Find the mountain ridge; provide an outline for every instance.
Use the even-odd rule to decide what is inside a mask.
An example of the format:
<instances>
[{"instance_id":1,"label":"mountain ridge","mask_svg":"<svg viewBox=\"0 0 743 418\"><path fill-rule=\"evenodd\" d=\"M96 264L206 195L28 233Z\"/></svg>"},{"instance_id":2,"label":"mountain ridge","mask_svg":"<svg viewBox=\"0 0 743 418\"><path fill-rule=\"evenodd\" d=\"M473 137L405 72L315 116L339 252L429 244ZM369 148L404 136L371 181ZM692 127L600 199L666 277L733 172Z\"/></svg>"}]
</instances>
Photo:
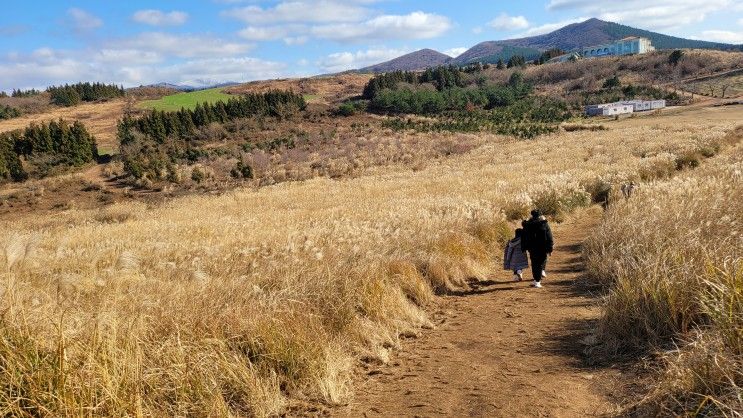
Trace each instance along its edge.
<instances>
[{"instance_id":1,"label":"mountain ridge","mask_svg":"<svg viewBox=\"0 0 743 418\"><path fill-rule=\"evenodd\" d=\"M398 70L407 71L414 71L446 64L450 62L453 58L447 55L429 48L425 48L420 50L412 52L385 62L362 68L358 71L365 72L385 72Z\"/></svg>"},{"instance_id":2,"label":"mountain ridge","mask_svg":"<svg viewBox=\"0 0 743 418\"><path fill-rule=\"evenodd\" d=\"M546 34L511 39L480 42L458 56L447 60L441 58L446 55L431 49L422 49L385 62L359 69L358 72L386 72L400 70L419 70L444 64L464 65L475 62L495 63L499 60L506 61L515 55L522 55L528 60L536 59L545 51L555 48L570 51L584 47L609 43L630 36L647 37L657 49L684 49L691 48L728 50L743 47L731 44L682 38L611 22L592 18L585 21L570 24Z\"/></svg>"}]
</instances>

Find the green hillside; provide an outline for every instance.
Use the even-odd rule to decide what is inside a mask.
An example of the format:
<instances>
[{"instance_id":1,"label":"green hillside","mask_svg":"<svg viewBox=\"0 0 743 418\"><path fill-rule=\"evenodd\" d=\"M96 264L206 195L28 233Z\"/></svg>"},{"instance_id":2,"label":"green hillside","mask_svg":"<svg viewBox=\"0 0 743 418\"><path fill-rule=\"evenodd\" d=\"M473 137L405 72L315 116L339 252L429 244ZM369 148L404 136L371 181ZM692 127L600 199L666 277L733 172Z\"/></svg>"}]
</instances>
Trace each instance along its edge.
<instances>
[{"instance_id":1,"label":"green hillside","mask_svg":"<svg viewBox=\"0 0 743 418\"><path fill-rule=\"evenodd\" d=\"M223 92L223 88L209 89L185 93L179 93L162 97L161 99L144 101L138 105L142 108L169 111L176 111L182 108L190 109L194 109L197 103L214 103L220 101L228 101L232 96Z\"/></svg>"}]
</instances>

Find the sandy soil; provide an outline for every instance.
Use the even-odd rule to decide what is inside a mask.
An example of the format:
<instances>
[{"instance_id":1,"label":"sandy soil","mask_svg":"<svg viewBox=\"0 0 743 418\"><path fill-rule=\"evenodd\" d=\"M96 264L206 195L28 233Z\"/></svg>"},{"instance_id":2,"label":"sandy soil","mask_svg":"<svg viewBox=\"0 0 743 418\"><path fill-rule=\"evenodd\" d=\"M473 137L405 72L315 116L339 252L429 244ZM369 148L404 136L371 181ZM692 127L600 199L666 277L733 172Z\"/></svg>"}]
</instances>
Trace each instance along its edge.
<instances>
[{"instance_id":1,"label":"sandy soil","mask_svg":"<svg viewBox=\"0 0 743 418\"><path fill-rule=\"evenodd\" d=\"M581 283L582 268L580 255L581 243L600 219L600 209L593 208L554 228L556 250L548 265L543 289L530 288L528 280L518 283L511 282L511 272L494 272L492 279L470 292L444 297L437 315L438 327L417 339L409 340L388 365L367 365L360 375L354 402L331 412L337 416L491 416L515 417L536 416L565 417L598 416L616 413L628 376L618 368L589 366L585 354L595 339L590 332L598 314L597 301Z\"/></svg>"}]
</instances>

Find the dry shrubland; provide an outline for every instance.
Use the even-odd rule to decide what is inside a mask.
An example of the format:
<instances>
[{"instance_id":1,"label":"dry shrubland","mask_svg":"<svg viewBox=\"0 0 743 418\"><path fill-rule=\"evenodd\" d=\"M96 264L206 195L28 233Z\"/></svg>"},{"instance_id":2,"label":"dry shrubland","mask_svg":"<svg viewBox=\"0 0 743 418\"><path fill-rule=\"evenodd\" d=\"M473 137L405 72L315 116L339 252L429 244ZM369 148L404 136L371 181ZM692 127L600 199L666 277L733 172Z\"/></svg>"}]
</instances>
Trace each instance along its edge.
<instances>
[{"instance_id":1,"label":"dry shrubland","mask_svg":"<svg viewBox=\"0 0 743 418\"><path fill-rule=\"evenodd\" d=\"M642 414L662 415L693 411L706 416L736 416L743 408L741 389L743 382L743 233L740 220L743 216L743 147L739 146L711 160L700 168L666 181L660 181L644 186L631 198L611 206L601 226L586 243L585 254L590 274L609 289L599 327L599 333L607 350L616 353L634 353L648 350L676 348L659 355L663 377L640 406ZM722 141L735 144L743 139L743 126Z\"/></svg>"},{"instance_id":2,"label":"dry shrubland","mask_svg":"<svg viewBox=\"0 0 743 418\"><path fill-rule=\"evenodd\" d=\"M424 167L369 168L358 178L336 180L321 178L252 189L240 189L218 196L187 196L154 207L141 203L115 204L100 210L66 210L51 218L28 217L0 223L0 412L4 415L274 415L294 410L303 402L345 403L352 397L351 374L355 361L384 362L401 337L431 326L426 314L435 293L466 288L469 280L484 279L495 267L495 256L512 231L507 219L517 219L536 204L557 219L615 189L616 183L639 178L641 168L666 163L664 158L719 147L732 123L694 123L624 125L620 130L563 132L528 142L484 135L480 146L467 153L433 161Z\"/></svg>"},{"instance_id":3,"label":"dry shrubland","mask_svg":"<svg viewBox=\"0 0 743 418\"><path fill-rule=\"evenodd\" d=\"M705 50L686 50L678 65L674 66L668 63L669 51L659 51L647 54L628 56L581 60L577 62L556 63L528 68L524 73L526 80L540 86L548 86L566 88L577 85L582 85L583 89L600 88L605 79L616 74L621 78L623 82L639 84L643 83L652 84L664 83L687 78L708 75L739 68L743 57L743 53Z\"/></svg>"}]
</instances>

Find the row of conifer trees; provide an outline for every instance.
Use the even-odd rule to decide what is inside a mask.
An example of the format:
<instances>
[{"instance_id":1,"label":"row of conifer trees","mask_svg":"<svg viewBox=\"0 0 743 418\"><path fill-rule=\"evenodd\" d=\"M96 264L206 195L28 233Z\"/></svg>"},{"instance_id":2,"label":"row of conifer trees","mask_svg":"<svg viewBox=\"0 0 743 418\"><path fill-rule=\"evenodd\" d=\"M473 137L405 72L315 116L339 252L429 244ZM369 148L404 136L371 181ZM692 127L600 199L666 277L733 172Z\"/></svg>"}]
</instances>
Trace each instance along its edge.
<instances>
[{"instance_id":1,"label":"row of conifer trees","mask_svg":"<svg viewBox=\"0 0 743 418\"><path fill-rule=\"evenodd\" d=\"M79 166L92 161L98 157L97 145L95 139L88 131L82 122L76 121L71 124L64 120L38 124L33 123L24 129L0 134L0 180L7 180L22 181L28 177L20 158L22 157L30 162L36 159L46 159L46 164L59 165Z\"/></svg>"},{"instance_id":2,"label":"row of conifer trees","mask_svg":"<svg viewBox=\"0 0 743 418\"><path fill-rule=\"evenodd\" d=\"M53 86L46 89L50 94L52 103L63 106L73 106L83 102L89 102L125 96L125 91L123 87L112 84L96 83L85 82L70 85L66 84L63 86Z\"/></svg>"},{"instance_id":3,"label":"row of conifer trees","mask_svg":"<svg viewBox=\"0 0 743 418\"><path fill-rule=\"evenodd\" d=\"M236 119L263 115L267 116L284 117L299 110L303 110L307 107L303 96L289 91L273 90L265 93L252 93L232 98L225 102L219 101L212 104L208 103L199 104L193 109L182 109L178 111L168 112L154 110L147 115L137 118L126 117L119 123L118 134L121 145L126 145L134 140L135 130L158 143L164 143L168 138L179 139L188 139L195 129L214 122L223 123Z\"/></svg>"}]
</instances>

